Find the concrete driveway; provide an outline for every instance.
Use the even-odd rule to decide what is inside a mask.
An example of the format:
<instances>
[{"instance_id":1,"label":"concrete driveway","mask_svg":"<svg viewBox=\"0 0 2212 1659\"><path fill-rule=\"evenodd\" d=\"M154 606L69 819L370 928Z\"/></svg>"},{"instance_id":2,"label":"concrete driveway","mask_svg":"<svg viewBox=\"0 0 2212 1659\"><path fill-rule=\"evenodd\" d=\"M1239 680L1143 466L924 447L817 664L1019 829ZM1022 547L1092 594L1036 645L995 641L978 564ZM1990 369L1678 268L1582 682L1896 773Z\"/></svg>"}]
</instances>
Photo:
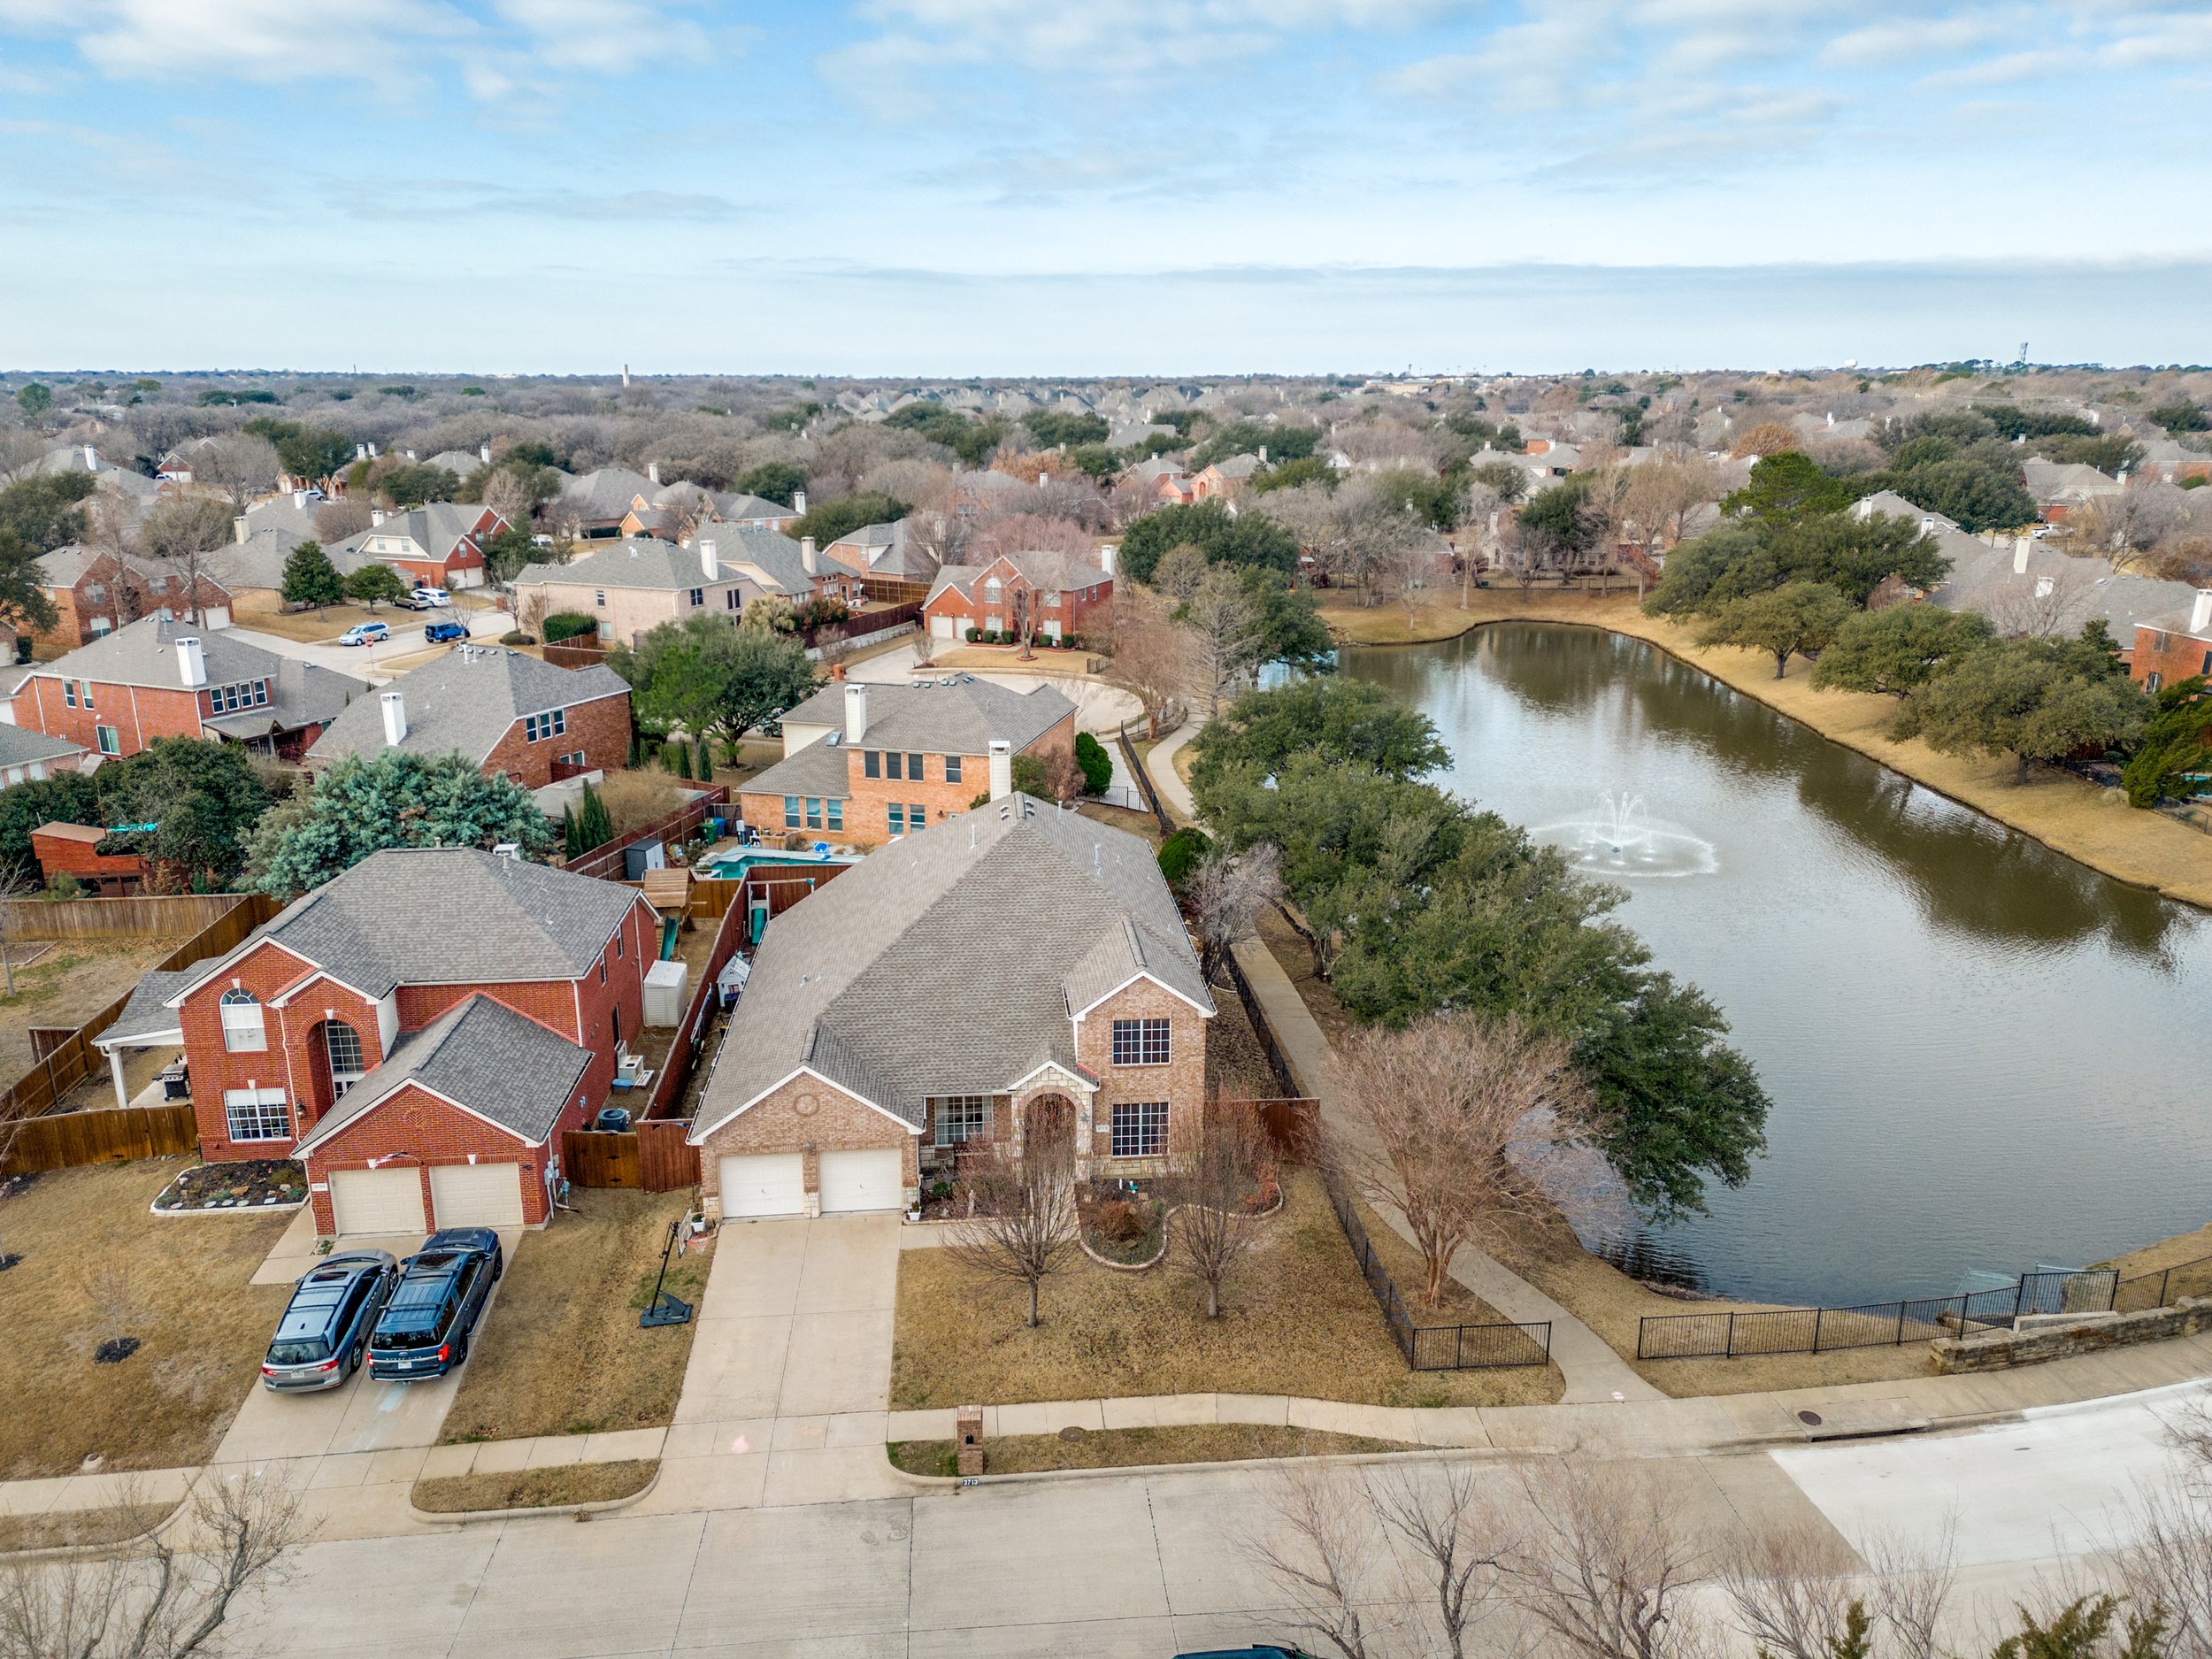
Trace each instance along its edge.
<instances>
[{"instance_id":1,"label":"concrete driveway","mask_svg":"<svg viewBox=\"0 0 2212 1659\"><path fill-rule=\"evenodd\" d=\"M495 641L515 625L507 612L489 609L460 608L424 613L394 610L387 616L393 631L389 640L372 646L345 647L327 642L303 642L240 625L227 631L234 637L279 655L297 659L373 683L383 683L421 663L411 660L429 649L423 629L429 621L460 620L469 625L472 639Z\"/></svg>"}]
</instances>

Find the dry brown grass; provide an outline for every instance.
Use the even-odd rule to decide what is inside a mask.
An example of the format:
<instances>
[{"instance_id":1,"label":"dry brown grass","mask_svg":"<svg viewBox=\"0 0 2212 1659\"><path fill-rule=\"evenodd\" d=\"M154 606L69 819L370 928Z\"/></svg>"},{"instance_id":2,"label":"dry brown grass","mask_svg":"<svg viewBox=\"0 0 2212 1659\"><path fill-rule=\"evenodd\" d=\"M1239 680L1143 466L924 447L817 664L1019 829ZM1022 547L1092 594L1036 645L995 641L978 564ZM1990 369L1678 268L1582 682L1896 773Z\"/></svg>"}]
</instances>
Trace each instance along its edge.
<instances>
[{"instance_id":1,"label":"dry brown grass","mask_svg":"<svg viewBox=\"0 0 2212 1659\"><path fill-rule=\"evenodd\" d=\"M1456 595L1426 607L1409 627L1402 607L1365 611L1337 603L1323 607L1322 616L1336 637L1361 643L1400 643L1450 638L1488 622L1516 619L1564 621L1601 627L1648 641L1833 740L2110 876L2201 906L2212 907L2212 849L2203 833L2162 814L2131 809L2122 798L2062 771L2037 767L2028 786L2016 785L2010 758L1940 755L1920 741L1896 742L1885 733L1896 709L1895 700L1875 695L1813 689L1809 664L1793 658L1785 678L1773 678L1770 656L1738 648L1696 646L1691 629L1644 615L1632 594L1603 600L1594 595L1548 593L1522 601L1509 590L1478 592L1469 611L1457 610Z\"/></svg>"},{"instance_id":2,"label":"dry brown grass","mask_svg":"<svg viewBox=\"0 0 2212 1659\"><path fill-rule=\"evenodd\" d=\"M655 766L610 772L596 788L615 827L617 837L670 815L684 804L684 793L689 787L672 773Z\"/></svg>"},{"instance_id":3,"label":"dry brown grass","mask_svg":"<svg viewBox=\"0 0 2212 1659\"><path fill-rule=\"evenodd\" d=\"M234 619L239 627L307 643L333 640L356 624L371 621L385 623L396 634L410 626L420 626L424 618L420 614L384 604L373 612L360 603L334 603L323 611L285 611L271 606L241 606Z\"/></svg>"},{"instance_id":4,"label":"dry brown grass","mask_svg":"<svg viewBox=\"0 0 2212 1659\"><path fill-rule=\"evenodd\" d=\"M651 1481L659 1465L657 1458L572 1464L503 1473L485 1473L418 1479L410 1494L414 1507L427 1513L451 1514L607 1502L635 1495Z\"/></svg>"},{"instance_id":5,"label":"dry brown grass","mask_svg":"<svg viewBox=\"0 0 2212 1659\"><path fill-rule=\"evenodd\" d=\"M1148 812L1094 801L1084 801L1078 809L1081 815L1137 836L1147 843L1156 853L1164 840L1156 818Z\"/></svg>"},{"instance_id":6,"label":"dry brown grass","mask_svg":"<svg viewBox=\"0 0 2212 1659\"><path fill-rule=\"evenodd\" d=\"M695 1327L689 1324L654 1330L640 1329L637 1316L647 1304L670 1225L688 1209L688 1193L650 1194L624 1190L578 1189L572 1200L580 1214L559 1216L544 1232L527 1234L510 1259L492 1313L484 1324L444 1424L442 1440L456 1442L616 1431L664 1425L672 1420ZM668 1288L695 1306L703 1289L708 1254L696 1250L670 1264Z\"/></svg>"},{"instance_id":7,"label":"dry brown grass","mask_svg":"<svg viewBox=\"0 0 2212 1659\"><path fill-rule=\"evenodd\" d=\"M135 1539L151 1531L176 1509L176 1503L126 1503L89 1509L68 1510L34 1515L0 1515L0 1555L13 1552L111 1545Z\"/></svg>"},{"instance_id":8,"label":"dry brown grass","mask_svg":"<svg viewBox=\"0 0 2212 1659\"><path fill-rule=\"evenodd\" d=\"M27 1073L35 1063L28 1033L31 1026L74 1027L130 993L146 972L184 942L182 937L150 937L111 943L59 940L31 965L14 970L15 995L0 996L0 1087L11 1084ZM13 941L17 949L28 949L41 941Z\"/></svg>"},{"instance_id":9,"label":"dry brown grass","mask_svg":"<svg viewBox=\"0 0 2212 1659\"><path fill-rule=\"evenodd\" d=\"M1207 1028L1207 1086L1210 1094L1228 1100L1256 1100L1276 1098L1282 1093L1242 1003L1233 987L1215 987L1213 992L1217 1013Z\"/></svg>"},{"instance_id":10,"label":"dry brown grass","mask_svg":"<svg viewBox=\"0 0 2212 1659\"><path fill-rule=\"evenodd\" d=\"M290 1216L155 1218L147 1208L186 1162L171 1158L45 1173L0 1205L0 1244L25 1258L0 1280L0 1479L72 1474L95 1452L109 1471L185 1466L206 1462L257 1377L270 1334L291 1293L288 1286L250 1286L248 1281L291 1219ZM119 1364L95 1364L92 1351L107 1333L85 1296L85 1270L107 1264L124 1267L133 1310L123 1323L142 1346Z\"/></svg>"},{"instance_id":11,"label":"dry brown grass","mask_svg":"<svg viewBox=\"0 0 2212 1659\"><path fill-rule=\"evenodd\" d=\"M1023 1286L979 1279L947 1250L904 1251L901 1259L891 1404L899 1409L1198 1392L1271 1394L1397 1406L1543 1403L1557 1399L1562 1380L1553 1367L1460 1372L1410 1372L1391 1338L1312 1172L1294 1169L1286 1179L1286 1210L1262 1225L1250 1253L1226 1286L1221 1317L1205 1319L1202 1290L1170 1264L1142 1273L1118 1272L1087 1260L1044 1286L1042 1325L1028 1330Z\"/></svg>"},{"instance_id":12,"label":"dry brown grass","mask_svg":"<svg viewBox=\"0 0 2212 1659\"><path fill-rule=\"evenodd\" d=\"M1010 1436L988 1440L986 1448L986 1473L999 1474L1415 1451L1425 1448L1396 1441L1274 1425L1202 1425L1087 1432L1071 1440L1057 1435ZM928 1476L956 1475L956 1445L951 1440L892 1442L887 1450L895 1466L909 1473Z\"/></svg>"}]
</instances>

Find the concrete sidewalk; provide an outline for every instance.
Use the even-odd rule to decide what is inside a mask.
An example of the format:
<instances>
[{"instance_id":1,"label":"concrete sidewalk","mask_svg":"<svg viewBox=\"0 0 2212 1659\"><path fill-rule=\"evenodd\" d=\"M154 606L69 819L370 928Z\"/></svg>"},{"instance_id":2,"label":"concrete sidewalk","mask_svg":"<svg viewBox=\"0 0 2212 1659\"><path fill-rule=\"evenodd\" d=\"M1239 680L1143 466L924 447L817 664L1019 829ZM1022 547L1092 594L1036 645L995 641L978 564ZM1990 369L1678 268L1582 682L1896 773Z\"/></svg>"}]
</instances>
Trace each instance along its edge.
<instances>
[{"instance_id":1,"label":"concrete sidewalk","mask_svg":"<svg viewBox=\"0 0 2212 1659\"><path fill-rule=\"evenodd\" d=\"M1204 723L1193 718L1156 744L1146 758L1147 770L1162 801L1171 816L1187 824L1196 818L1194 802L1187 785L1176 771L1173 764L1176 754L1194 737Z\"/></svg>"}]
</instances>

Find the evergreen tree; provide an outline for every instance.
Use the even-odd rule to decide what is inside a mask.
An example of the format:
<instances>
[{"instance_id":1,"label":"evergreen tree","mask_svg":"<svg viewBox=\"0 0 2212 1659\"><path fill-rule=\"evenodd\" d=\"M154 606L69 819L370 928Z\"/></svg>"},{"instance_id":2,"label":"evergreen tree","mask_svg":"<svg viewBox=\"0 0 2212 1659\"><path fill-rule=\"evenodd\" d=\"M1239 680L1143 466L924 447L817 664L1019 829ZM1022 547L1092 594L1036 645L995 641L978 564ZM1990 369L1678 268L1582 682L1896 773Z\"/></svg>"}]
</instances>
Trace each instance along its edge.
<instances>
[{"instance_id":1,"label":"evergreen tree","mask_svg":"<svg viewBox=\"0 0 2212 1659\"><path fill-rule=\"evenodd\" d=\"M342 580L319 541L311 540L296 545L286 560L281 580L281 596L288 603L320 609L342 601L345 594Z\"/></svg>"},{"instance_id":2,"label":"evergreen tree","mask_svg":"<svg viewBox=\"0 0 2212 1659\"><path fill-rule=\"evenodd\" d=\"M511 841L536 857L552 849L557 832L526 789L501 772L487 777L458 753L427 757L403 750L386 750L373 757L348 757L318 777L311 788L261 818L251 837L248 864L250 882L259 890L286 898L317 887L377 851L394 847L491 847Z\"/></svg>"}]
</instances>

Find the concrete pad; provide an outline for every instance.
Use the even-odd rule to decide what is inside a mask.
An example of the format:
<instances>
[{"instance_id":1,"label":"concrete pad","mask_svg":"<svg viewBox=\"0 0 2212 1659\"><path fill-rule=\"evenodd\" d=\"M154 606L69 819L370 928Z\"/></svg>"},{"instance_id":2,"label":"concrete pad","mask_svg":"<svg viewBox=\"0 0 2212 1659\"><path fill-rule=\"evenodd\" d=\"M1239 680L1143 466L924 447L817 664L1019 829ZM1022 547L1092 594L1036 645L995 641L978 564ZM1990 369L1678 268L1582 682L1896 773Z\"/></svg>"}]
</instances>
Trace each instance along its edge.
<instances>
[{"instance_id":1,"label":"concrete pad","mask_svg":"<svg viewBox=\"0 0 2212 1659\"><path fill-rule=\"evenodd\" d=\"M373 1454L352 1454L324 1457L319 1460L310 1484L311 1489L322 1488L353 1487L365 1484L370 1472Z\"/></svg>"},{"instance_id":2,"label":"concrete pad","mask_svg":"<svg viewBox=\"0 0 2212 1659\"><path fill-rule=\"evenodd\" d=\"M1287 1425L1289 1422L1289 1402L1286 1396L1223 1394L1217 1396L1217 1421L1223 1423L1243 1423Z\"/></svg>"},{"instance_id":3,"label":"concrete pad","mask_svg":"<svg viewBox=\"0 0 2212 1659\"><path fill-rule=\"evenodd\" d=\"M762 1502L766 1506L840 1504L853 1501L903 1496L910 1490L891 1466L885 1446L880 1442L870 1446L772 1452Z\"/></svg>"},{"instance_id":4,"label":"concrete pad","mask_svg":"<svg viewBox=\"0 0 2212 1659\"><path fill-rule=\"evenodd\" d=\"M396 1654L450 1653L477 1584L499 1541L499 1528L488 1527L360 1540L320 1543L299 1553L284 1594L249 1598L249 1605L235 1609L224 1637L252 1650L335 1655L340 1659L385 1659Z\"/></svg>"},{"instance_id":5,"label":"concrete pad","mask_svg":"<svg viewBox=\"0 0 2212 1659\"><path fill-rule=\"evenodd\" d=\"M794 1312L799 1316L891 1309L895 1302L899 1218L894 1215L829 1216L810 1223L804 1262Z\"/></svg>"},{"instance_id":6,"label":"concrete pad","mask_svg":"<svg viewBox=\"0 0 2212 1659\"><path fill-rule=\"evenodd\" d=\"M436 1446L425 1449L415 1479L454 1477L472 1473L480 1446L465 1444Z\"/></svg>"},{"instance_id":7,"label":"concrete pad","mask_svg":"<svg viewBox=\"0 0 2212 1659\"><path fill-rule=\"evenodd\" d=\"M953 1439L956 1432L957 1409L938 1409L926 1410L894 1411L887 1414L886 1440L902 1441Z\"/></svg>"},{"instance_id":8,"label":"concrete pad","mask_svg":"<svg viewBox=\"0 0 2212 1659\"><path fill-rule=\"evenodd\" d=\"M130 1502L173 1503L183 1500L200 1471L190 1470L174 1469L113 1474L65 1476L41 1514L105 1508Z\"/></svg>"},{"instance_id":9,"label":"concrete pad","mask_svg":"<svg viewBox=\"0 0 2212 1659\"><path fill-rule=\"evenodd\" d=\"M905 1627L911 1517L906 1501L795 1510L723 1513L708 1517L700 1538L675 1649L688 1655L738 1635L772 1652L774 1643L844 1641L846 1645L824 1651L851 1652L855 1637L902 1633Z\"/></svg>"},{"instance_id":10,"label":"concrete pad","mask_svg":"<svg viewBox=\"0 0 2212 1659\"><path fill-rule=\"evenodd\" d=\"M342 1393L348 1399L346 1412L326 1449L335 1452L385 1450L401 1447L435 1445L463 1375L458 1371L442 1378L411 1383L383 1383L369 1378L365 1370Z\"/></svg>"},{"instance_id":11,"label":"concrete pad","mask_svg":"<svg viewBox=\"0 0 2212 1659\"><path fill-rule=\"evenodd\" d=\"M582 1462L608 1462L661 1456L668 1432L662 1427L596 1433L584 1437Z\"/></svg>"},{"instance_id":12,"label":"concrete pad","mask_svg":"<svg viewBox=\"0 0 2212 1659\"><path fill-rule=\"evenodd\" d=\"M1109 1399L1102 1402L1103 1426L1107 1429L1168 1426L1206 1425L1217 1422L1217 1396L1209 1393Z\"/></svg>"},{"instance_id":13,"label":"concrete pad","mask_svg":"<svg viewBox=\"0 0 2212 1659\"><path fill-rule=\"evenodd\" d=\"M1004 1436L1051 1434L1071 1426L1095 1432L1106 1427L1102 1401L1090 1400L987 1406L984 1411L986 1436Z\"/></svg>"},{"instance_id":14,"label":"concrete pad","mask_svg":"<svg viewBox=\"0 0 2212 1659\"><path fill-rule=\"evenodd\" d=\"M1151 1659L1185 1650L1177 1637L1175 1622L1164 1617L959 1628L914 1632L903 1651L909 1659L1030 1659L1043 1654L1082 1655L1087 1659Z\"/></svg>"},{"instance_id":15,"label":"concrete pad","mask_svg":"<svg viewBox=\"0 0 2212 1659\"><path fill-rule=\"evenodd\" d=\"M700 1322L696 1328L674 1420L679 1424L749 1417L770 1417L778 1414L792 1326L790 1317L749 1316Z\"/></svg>"},{"instance_id":16,"label":"concrete pad","mask_svg":"<svg viewBox=\"0 0 2212 1659\"><path fill-rule=\"evenodd\" d=\"M740 1455L770 1449L775 1419L760 1417L675 1425L666 1431L660 1455L664 1460L724 1455Z\"/></svg>"},{"instance_id":17,"label":"concrete pad","mask_svg":"<svg viewBox=\"0 0 2212 1659\"><path fill-rule=\"evenodd\" d=\"M52 1477L0 1482L0 1516L33 1515L45 1512L66 1488L70 1477Z\"/></svg>"},{"instance_id":18,"label":"concrete pad","mask_svg":"<svg viewBox=\"0 0 2212 1659\"><path fill-rule=\"evenodd\" d=\"M1853 1548L1770 1457L1762 1452L1699 1459L1699 1464L1745 1530L1764 1535L1809 1529L1832 1536L1839 1566L1856 1571L1864 1567Z\"/></svg>"},{"instance_id":19,"label":"concrete pad","mask_svg":"<svg viewBox=\"0 0 2212 1659\"><path fill-rule=\"evenodd\" d=\"M672 1647L704 1518L695 1515L631 1519L619 1529L577 1525L564 1517L507 1523L502 1531L525 1547L501 1550L491 1560L462 1623L454 1649L477 1659L541 1659L549 1652L588 1657Z\"/></svg>"},{"instance_id":20,"label":"concrete pad","mask_svg":"<svg viewBox=\"0 0 2212 1659\"><path fill-rule=\"evenodd\" d=\"M478 1446L472 1473L518 1473L529 1466L529 1459L536 1443L534 1440L523 1439L483 1443Z\"/></svg>"},{"instance_id":21,"label":"concrete pad","mask_svg":"<svg viewBox=\"0 0 2212 1659\"><path fill-rule=\"evenodd\" d=\"M357 1486L311 1488L303 1497L302 1509L315 1520L318 1541L390 1538L420 1532L420 1524L414 1520L409 1499L413 1482L365 1483Z\"/></svg>"},{"instance_id":22,"label":"concrete pad","mask_svg":"<svg viewBox=\"0 0 2212 1659\"><path fill-rule=\"evenodd\" d=\"M293 1284L322 1257L318 1248L312 1206L302 1206L248 1282L259 1286Z\"/></svg>"},{"instance_id":23,"label":"concrete pad","mask_svg":"<svg viewBox=\"0 0 2212 1659\"><path fill-rule=\"evenodd\" d=\"M276 1457L319 1455L332 1448L362 1379L358 1375L338 1388L311 1393L276 1393L255 1380L214 1454L214 1463L234 1463Z\"/></svg>"},{"instance_id":24,"label":"concrete pad","mask_svg":"<svg viewBox=\"0 0 2212 1659\"><path fill-rule=\"evenodd\" d=\"M579 1435L542 1436L531 1442L525 1467L529 1470L580 1464L585 1459L585 1437Z\"/></svg>"},{"instance_id":25,"label":"concrete pad","mask_svg":"<svg viewBox=\"0 0 2212 1659\"><path fill-rule=\"evenodd\" d=\"M887 1409L895 1320L890 1308L804 1313L794 1317L781 1386L774 1406L776 1415L817 1415Z\"/></svg>"},{"instance_id":26,"label":"concrete pad","mask_svg":"<svg viewBox=\"0 0 2212 1659\"><path fill-rule=\"evenodd\" d=\"M915 1631L1015 1625L1032 1622L1040 1609L1050 1609L1056 1618L1078 1622L1164 1616L1169 1609L1154 1532L1154 1509L1141 1479L1086 1481L1078 1503L1057 1484L987 1486L915 1501L910 1624Z\"/></svg>"},{"instance_id":27,"label":"concrete pad","mask_svg":"<svg viewBox=\"0 0 2212 1659\"><path fill-rule=\"evenodd\" d=\"M624 1517L757 1509L761 1506L766 1481L768 1453L763 1452L715 1458L663 1459L659 1478L650 1493L619 1513Z\"/></svg>"},{"instance_id":28,"label":"concrete pad","mask_svg":"<svg viewBox=\"0 0 2212 1659\"><path fill-rule=\"evenodd\" d=\"M881 1448L889 1438L887 1413L854 1413L817 1417L778 1418L772 1427L772 1451L869 1447Z\"/></svg>"},{"instance_id":29,"label":"concrete pad","mask_svg":"<svg viewBox=\"0 0 2212 1659\"><path fill-rule=\"evenodd\" d=\"M706 1292L701 1301L698 1316L701 1322L766 1315L788 1315L795 1309L810 1223L802 1219L726 1224L719 1227Z\"/></svg>"},{"instance_id":30,"label":"concrete pad","mask_svg":"<svg viewBox=\"0 0 2212 1659\"><path fill-rule=\"evenodd\" d=\"M366 1455L371 1463L365 1484L411 1483L420 1476L431 1448L402 1448Z\"/></svg>"},{"instance_id":31,"label":"concrete pad","mask_svg":"<svg viewBox=\"0 0 2212 1659\"><path fill-rule=\"evenodd\" d=\"M1404 1438L1426 1445L1458 1448L1486 1448L1490 1442L1479 1409L1471 1408L1450 1408L1407 1414L1413 1419Z\"/></svg>"},{"instance_id":32,"label":"concrete pad","mask_svg":"<svg viewBox=\"0 0 2212 1659\"><path fill-rule=\"evenodd\" d=\"M687 1647L683 1650L687 1659L904 1659L910 1650L903 1632L886 1631L824 1639L780 1637L765 1642L741 1642Z\"/></svg>"}]
</instances>

